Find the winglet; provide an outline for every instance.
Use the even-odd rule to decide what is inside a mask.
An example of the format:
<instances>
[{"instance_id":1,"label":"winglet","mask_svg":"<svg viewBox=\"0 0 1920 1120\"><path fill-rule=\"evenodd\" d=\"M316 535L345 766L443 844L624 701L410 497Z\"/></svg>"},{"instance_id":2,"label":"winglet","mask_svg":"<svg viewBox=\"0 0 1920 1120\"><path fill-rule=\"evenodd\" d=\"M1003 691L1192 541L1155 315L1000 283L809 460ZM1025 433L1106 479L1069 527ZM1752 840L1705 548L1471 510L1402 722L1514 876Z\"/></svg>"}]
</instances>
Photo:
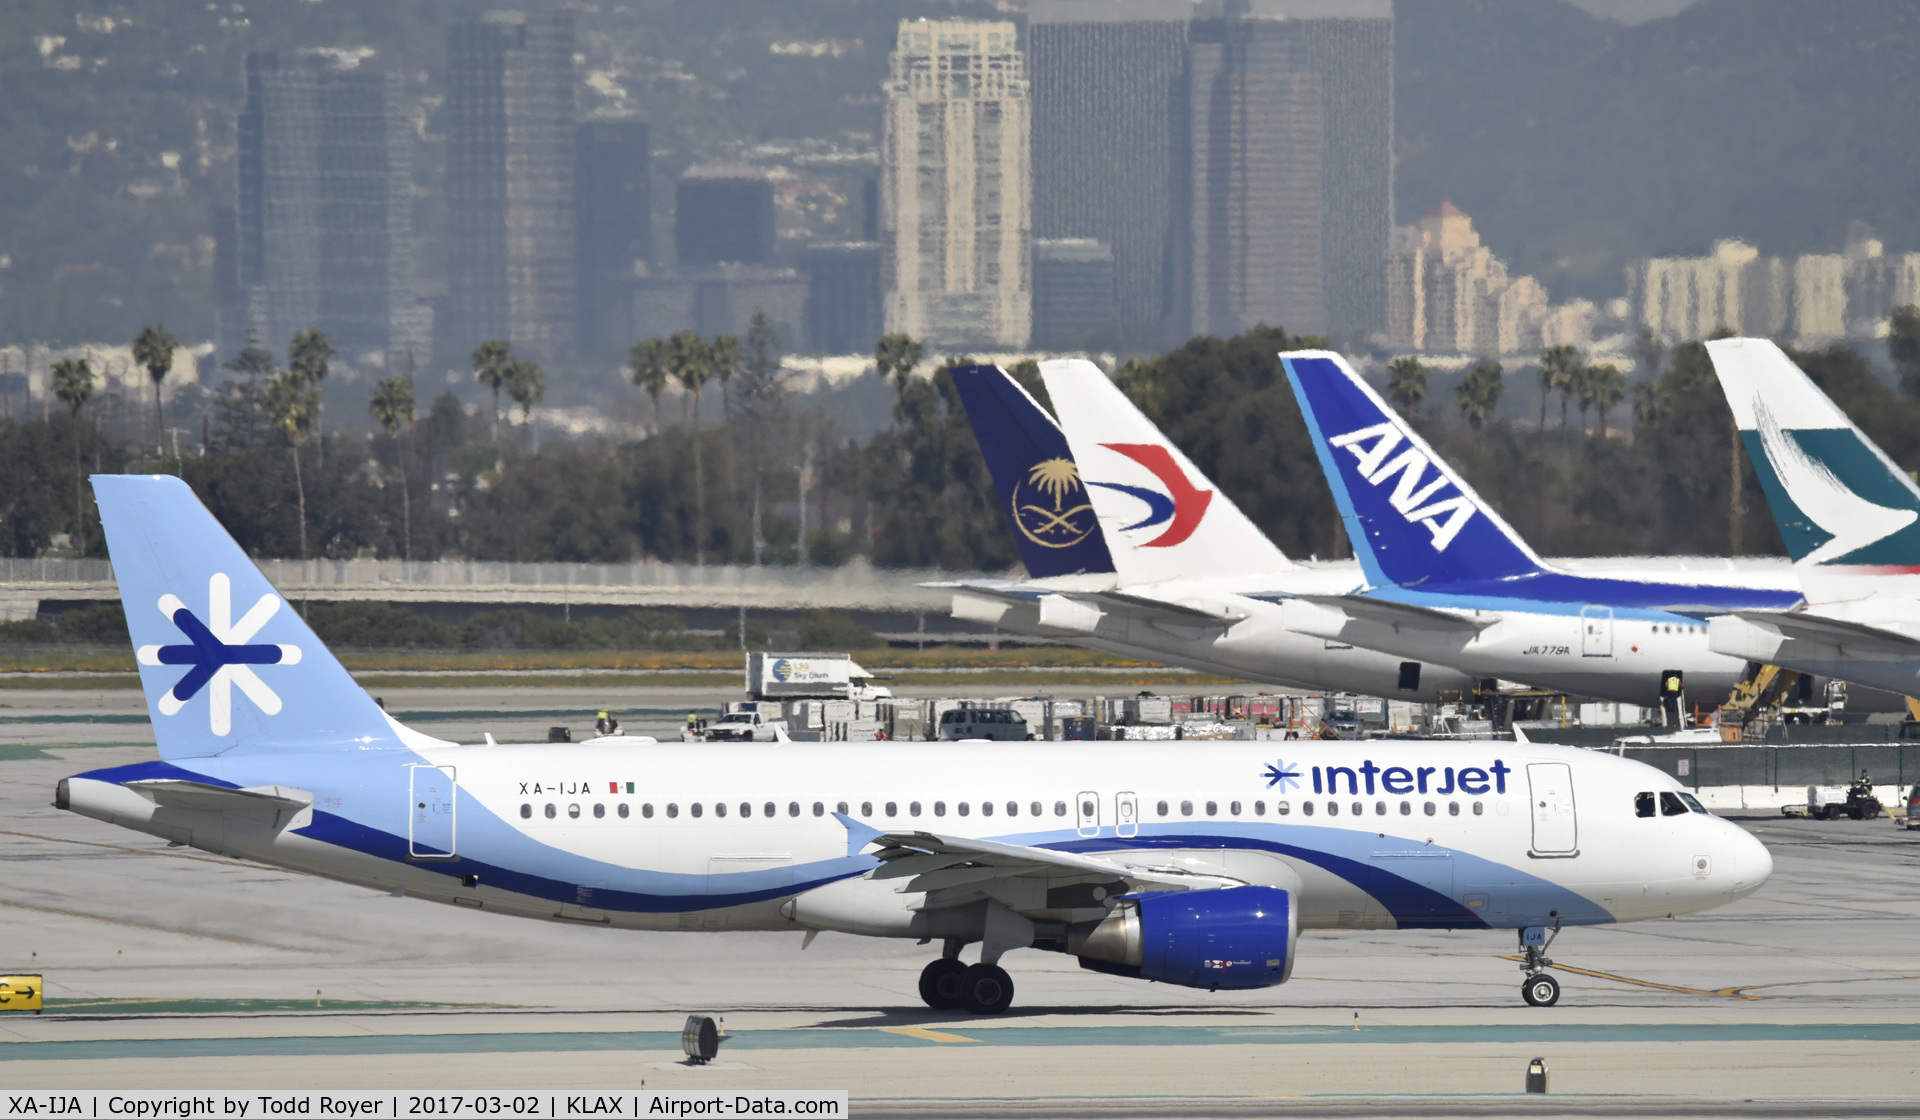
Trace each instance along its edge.
<instances>
[{"instance_id":1,"label":"winglet","mask_svg":"<svg viewBox=\"0 0 1920 1120\"><path fill-rule=\"evenodd\" d=\"M852 857L860 854L866 846L884 834L883 830L867 825L845 814L836 812L832 815L843 824L847 832L847 856Z\"/></svg>"},{"instance_id":2,"label":"winglet","mask_svg":"<svg viewBox=\"0 0 1920 1120\"><path fill-rule=\"evenodd\" d=\"M1280 355L1349 537L1370 583L1411 585L1505 578L1542 571L1545 566L1529 547L1338 354L1328 351L1293 351Z\"/></svg>"}]
</instances>

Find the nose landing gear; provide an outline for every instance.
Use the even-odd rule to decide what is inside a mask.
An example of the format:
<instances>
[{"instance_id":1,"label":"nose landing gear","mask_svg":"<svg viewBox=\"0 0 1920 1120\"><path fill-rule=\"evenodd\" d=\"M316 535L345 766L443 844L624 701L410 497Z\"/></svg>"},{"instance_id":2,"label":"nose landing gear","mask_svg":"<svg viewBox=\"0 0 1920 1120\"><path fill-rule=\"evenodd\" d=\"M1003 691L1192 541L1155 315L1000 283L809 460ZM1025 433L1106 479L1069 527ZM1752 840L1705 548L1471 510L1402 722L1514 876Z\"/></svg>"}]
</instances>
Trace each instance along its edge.
<instances>
[{"instance_id":1,"label":"nose landing gear","mask_svg":"<svg viewBox=\"0 0 1920 1120\"><path fill-rule=\"evenodd\" d=\"M1546 1007L1556 1005L1560 995L1560 986L1557 980L1544 970L1553 966L1553 961L1546 956L1546 950L1561 929L1556 925L1550 930L1545 927L1525 927L1519 933L1520 946L1525 958L1520 967L1526 976L1522 986L1522 998L1529 1006Z\"/></svg>"}]
</instances>

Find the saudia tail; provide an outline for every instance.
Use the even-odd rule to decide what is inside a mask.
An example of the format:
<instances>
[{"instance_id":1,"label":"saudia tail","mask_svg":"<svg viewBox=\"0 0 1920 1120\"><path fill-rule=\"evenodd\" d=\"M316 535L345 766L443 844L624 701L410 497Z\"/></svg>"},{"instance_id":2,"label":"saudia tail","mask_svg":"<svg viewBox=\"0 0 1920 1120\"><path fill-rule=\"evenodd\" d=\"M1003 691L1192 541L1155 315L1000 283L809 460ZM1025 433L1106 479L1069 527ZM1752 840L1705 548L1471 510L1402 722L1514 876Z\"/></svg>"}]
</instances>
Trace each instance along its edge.
<instances>
[{"instance_id":1,"label":"saudia tail","mask_svg":"<svg viewBox=\"0 0 1920 1120\"><path fill-rule=\"evenodd\" d=\"M1112 573L1113 564L1080 473L1058 424L1018 382L994 365L956 367L951 374L994 482L1029 576L1036 578L1083 573Z\"/></svg>"},{"instance_id":2,"label":"saudia tail","mask_svg":"<svg viewBox=\"0 0 1920 1120\"><path fill-rule=\"evenodd\" d=\"M1920 568L1920 487L1856 426L1773 342L1763 339L1735 338L1707 342L1707 350L1786 546L1804 580L1825 570L1848 569L1864 574L1911 573Z\"/></svg>"},{"instance_id":3,"label":"saudia tail","mask_svg":"<svg viewBox=\"0 0 1920 1120\"><path fill-rule=\"evenodd\" d=\"M1419 585L1505 578L1542 571L1545 566L1520 537L1412 430L1338 354L1326 351L1299 351L1280 354L1349 537L1371 584Z\"/></svg>"},{"instance_id":4,"label":"saudia tail","mask_svg":"<svg viewBox=\"0 0 1920 1120\"><path fill-rule=\"evenodd\" d=\"M1285 555L1164 436L1093 363L1080 358L1039 363L1050 395L1061 410L1061 424L1084 475L1122 583L1154 583L1174 578L1245 577L1293 567Z\"/></svg>"},{"instance_id":5,"label":"saudia tail","mask_svg":"<svg viewBox=\"0 0 1920 1120\"><path fill-rule=\"evenodd\" d=\"M92 480L160 753L167 760L259 749L353 749L397 745L406 731L388 718L284 600L184 482L171 476L95 475Z\"/></svg>"}]
</instances>

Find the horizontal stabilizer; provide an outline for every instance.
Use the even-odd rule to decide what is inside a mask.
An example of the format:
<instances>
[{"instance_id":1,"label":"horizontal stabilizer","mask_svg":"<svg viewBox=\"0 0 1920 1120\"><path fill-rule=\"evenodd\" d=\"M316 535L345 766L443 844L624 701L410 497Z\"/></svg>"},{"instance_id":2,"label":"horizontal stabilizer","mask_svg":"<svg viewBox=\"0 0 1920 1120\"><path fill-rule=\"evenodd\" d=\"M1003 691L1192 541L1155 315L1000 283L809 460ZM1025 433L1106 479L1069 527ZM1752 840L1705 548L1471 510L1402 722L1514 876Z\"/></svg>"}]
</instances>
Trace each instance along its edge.
<instances>
[{"instance_id":1,"label":"horizontal stabilizer","mask_svg":"<svg viewBox=\"0 0 1920 1120\"><path fill-rule=\"evenodd\" d=\"M1845 647L1858 651L1911 656L1920 655L1920 640L1901 633L1862 623L1799 612L1737 611L1733 615L1744 621L1778 633L1787 638Z\"/></svg>"},{"instance_id":2,"label":"horizontal stabilizer","mask_svg":"<svg viewBox=\"0 0 1920 1120\"><path fill-rule=\"evenodd\" d=\"M125 782L124 786L162 807L231 814L269 816L297 812L310 806L313 800L312 793L279 786L236 788L178 779L147 779Z\"/></svg>"}]
</instances>

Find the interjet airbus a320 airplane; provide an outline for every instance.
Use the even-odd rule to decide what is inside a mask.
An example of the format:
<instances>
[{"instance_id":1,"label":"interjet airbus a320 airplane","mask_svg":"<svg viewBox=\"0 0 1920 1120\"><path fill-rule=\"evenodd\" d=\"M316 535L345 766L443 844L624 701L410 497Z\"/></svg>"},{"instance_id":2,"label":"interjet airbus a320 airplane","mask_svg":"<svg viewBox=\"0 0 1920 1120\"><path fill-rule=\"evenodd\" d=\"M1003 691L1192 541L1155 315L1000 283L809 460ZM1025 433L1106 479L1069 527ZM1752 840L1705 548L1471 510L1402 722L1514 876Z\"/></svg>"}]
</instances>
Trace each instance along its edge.
<instances>
[{"instance_id":1,"label":"interjet airbus a320 airplane","mask_svg":"<svg viewBox=\"0 0 1920 1120\"><path fill-rule=\"evenodd\" d=\"M1615 755L1527 743L1281 742L1165 745L1109 743L656 744L612 737L578 744L455 745L395 722L360 688L181 481L168 476L95 476L94 485L162 758L61 780L55 806L177 842L456 906L626 929L824 931L944 942L921 976L920 995L934 1008L999 1013L1014 995L1002 956L1026 947L1068 954L1092 971L1211 990L1271 987L1291 975L1299 931L1312 928L1515 929L1525 955L1523 998L1539 1006L1559 998L1545 950L1557 929L1707 911L1754 893L1772 872L1770 853L1741 828L1708 814L1670 776ZM977 942L978 963L963 964L961 949Z\"/></svg>"}]
</instances>

